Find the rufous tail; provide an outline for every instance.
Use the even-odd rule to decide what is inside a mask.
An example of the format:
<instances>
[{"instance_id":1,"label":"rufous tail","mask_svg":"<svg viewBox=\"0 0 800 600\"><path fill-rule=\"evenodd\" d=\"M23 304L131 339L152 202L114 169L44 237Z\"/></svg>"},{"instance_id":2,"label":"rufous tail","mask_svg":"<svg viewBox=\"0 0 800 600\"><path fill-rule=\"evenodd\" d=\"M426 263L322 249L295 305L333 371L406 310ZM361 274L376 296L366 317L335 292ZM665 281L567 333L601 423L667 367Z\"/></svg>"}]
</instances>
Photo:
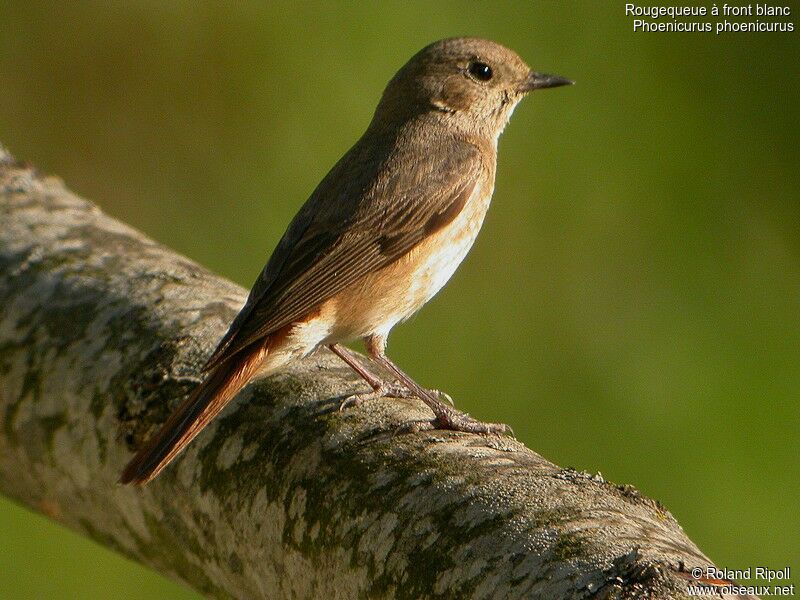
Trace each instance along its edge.
<instances>
[{"instance_id":1,"label":"rufous tail","mask_svg":"<svg viewBox=\"0 0 800 600\"><path fill-rule=\"evenodd\" d=\"M206 379L195 388L186 400L178 407L161 428L137 453L124 469L119 479L119 483L143 485L155 478L193 439L236 395L256 373L268 351L268 339L255 343L214 368Z\"/></svg>"}]
</instances>

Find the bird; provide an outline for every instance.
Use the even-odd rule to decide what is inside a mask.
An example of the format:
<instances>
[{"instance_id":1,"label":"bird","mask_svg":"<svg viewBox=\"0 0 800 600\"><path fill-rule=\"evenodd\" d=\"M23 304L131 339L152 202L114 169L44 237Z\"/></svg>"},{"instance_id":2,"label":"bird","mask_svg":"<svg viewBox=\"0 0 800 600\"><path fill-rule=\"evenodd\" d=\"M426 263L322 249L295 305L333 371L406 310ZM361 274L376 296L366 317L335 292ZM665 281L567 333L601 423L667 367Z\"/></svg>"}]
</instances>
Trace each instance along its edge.
<instances>
[{"instance_id":1,"label":"bird","mask_svg":"<svg viewBox=\"0 0 800 600\"><path fill-rule=\"evenodd\" d=\"M389 80L366 131L325 176L295 216L253 286L244 305L202 369L204 378L124 468L119 483L146 484L158 475L235 396L252 379L278 371L288 363L327 346L369 384L370 391L348 396L347 405L385 396L420 398L434 413L433 427L482 434L501 434L509 430L505 424L481 422L451 407L445 395L421 386L389 359L385 351L390 329L418 311L445 285L471 248L482 225L494 190L498 140L518 103L532 91L572 84L570 79L531 70L517 53L498 43L472 36L438 40L419 51ZM372 364L387 371L390 380L361 365L356 354L342 344L361 339Z\"/></svg>"}]
</instances>

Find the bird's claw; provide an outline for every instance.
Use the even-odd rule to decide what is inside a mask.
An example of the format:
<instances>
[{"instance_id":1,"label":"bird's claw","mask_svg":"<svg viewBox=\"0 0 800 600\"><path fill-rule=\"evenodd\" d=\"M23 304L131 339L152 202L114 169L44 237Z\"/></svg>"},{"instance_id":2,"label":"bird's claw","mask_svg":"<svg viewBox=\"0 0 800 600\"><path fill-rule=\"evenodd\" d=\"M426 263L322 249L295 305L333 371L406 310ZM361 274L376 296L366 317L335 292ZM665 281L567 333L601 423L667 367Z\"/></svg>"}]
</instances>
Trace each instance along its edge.
<instances>
[{"instance_id":1,"label":"bird's claw","mask_svg":"<svg viewBox=\"0 0 800 600\"><path fill-rule=\"evenodd\" d=\"M439 390L431 389L430 392L438 398L441 399L443 398L450 406L455 406L454 403L453 398L448 394Z\"/></svg>"},{"instance_id":2,"label":"bird's claw","mask_svg":"<svg viewBox=\"0 0 800 600\"><path fill-rule=\"evenodd\" d=\"M339 406L339 410L342 411L351 407L356 407L367 401L373 400L385 397L401 398L405 399L418 397L418 395L406 386L399 382L383 383L379 388L370 391L353 394L344 399ZM428 390L431 394L438 398L442 398L448 402L451 406L454 404L451 396L447 393L436 390Z\"/></svg>"}]
</instances>

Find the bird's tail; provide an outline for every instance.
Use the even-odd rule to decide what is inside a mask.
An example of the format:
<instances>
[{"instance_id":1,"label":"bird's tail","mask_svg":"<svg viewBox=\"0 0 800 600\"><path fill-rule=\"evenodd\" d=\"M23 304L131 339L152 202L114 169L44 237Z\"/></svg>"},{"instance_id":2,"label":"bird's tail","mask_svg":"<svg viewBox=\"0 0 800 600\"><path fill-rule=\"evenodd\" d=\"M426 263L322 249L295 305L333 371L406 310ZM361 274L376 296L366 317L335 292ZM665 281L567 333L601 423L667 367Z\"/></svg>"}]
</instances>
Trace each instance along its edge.
<instances>
[{"instance_id":1,"label":"bird's tail","mask_svg":"<svg viewBox=\"0 0 800 600\"><path fill-rule=\"evenodd\" d=\"M214 368L206 379L194 389L187 399L178 407L161 428L138 452L125 468L118 481L123 484L130 483L144 485L157 476L192 440L237 394L257 372L269 349L269 338L251 345Z\"/></svg>"}]
</instances>

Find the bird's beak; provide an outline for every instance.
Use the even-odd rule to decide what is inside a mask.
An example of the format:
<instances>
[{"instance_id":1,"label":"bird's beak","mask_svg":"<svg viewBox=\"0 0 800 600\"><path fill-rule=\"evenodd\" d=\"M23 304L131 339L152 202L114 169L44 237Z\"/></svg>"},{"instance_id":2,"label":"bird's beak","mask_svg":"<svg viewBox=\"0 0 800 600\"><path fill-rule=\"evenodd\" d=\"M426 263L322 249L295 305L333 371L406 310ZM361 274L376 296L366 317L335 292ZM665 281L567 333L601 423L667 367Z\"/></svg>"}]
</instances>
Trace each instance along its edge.
<instances>
[{"instance_id":1,"label":"bird's beak","mask_svg":"<svg viewBox=\"0 0 800 600\"><path fill-rule=\"evenodd\" d=\"M521 87L521 90L524 94L533 90L557 87L574 84L574 81L563 77L535 72L531 71Z\"/></svg>"}]
</instances>

